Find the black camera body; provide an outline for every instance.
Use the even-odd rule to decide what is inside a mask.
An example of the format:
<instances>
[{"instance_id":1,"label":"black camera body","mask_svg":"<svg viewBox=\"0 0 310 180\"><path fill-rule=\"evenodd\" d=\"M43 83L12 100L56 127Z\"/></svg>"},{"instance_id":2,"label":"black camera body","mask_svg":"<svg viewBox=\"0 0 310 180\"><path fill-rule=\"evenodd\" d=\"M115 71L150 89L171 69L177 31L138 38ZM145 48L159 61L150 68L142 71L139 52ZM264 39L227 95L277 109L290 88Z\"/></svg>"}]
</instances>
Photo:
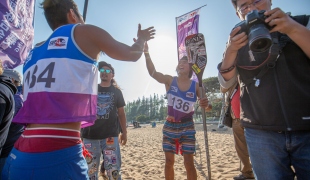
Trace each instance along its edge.
<instances>
[{"instance_id":1,"label":"black camera body","mask_svg":"<svg viewBox=\"0 0 310 180\"><path fill-rule=\"evenodd\" d=\"M241 33L244 32L248 35L249 45L250 50L254 52L263 52L269 49L272 44L272 40L271 36L269 32L273 27L269 26L266 22L265 24L265 19L268 17L264 15L265 10L257 11L258 10L253 10L246 15L245 20L238 23L235 27L236 29L239 25L242 29L237 33Z\"/></svg>"}]
</instances>

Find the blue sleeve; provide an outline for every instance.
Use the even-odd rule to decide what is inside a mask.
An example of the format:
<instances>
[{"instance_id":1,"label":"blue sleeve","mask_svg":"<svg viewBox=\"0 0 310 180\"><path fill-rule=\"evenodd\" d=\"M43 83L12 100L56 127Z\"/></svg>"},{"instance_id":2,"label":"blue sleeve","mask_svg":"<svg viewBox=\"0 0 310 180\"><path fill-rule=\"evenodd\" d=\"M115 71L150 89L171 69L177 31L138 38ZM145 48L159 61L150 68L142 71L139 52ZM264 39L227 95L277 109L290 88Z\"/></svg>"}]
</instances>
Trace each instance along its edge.
<instances>
[{"instance_id":1,"label":"blue sleeve","mask_svg":"<svg viewBox=\"0 0 310 180\"><path fill-rule=\"evenodd\" d=\"M17 94L14 95L15 106L15 110L14 117L16 115L23 105L23 97L22 99L21 95Z\"/></svg>"}]
</instances>

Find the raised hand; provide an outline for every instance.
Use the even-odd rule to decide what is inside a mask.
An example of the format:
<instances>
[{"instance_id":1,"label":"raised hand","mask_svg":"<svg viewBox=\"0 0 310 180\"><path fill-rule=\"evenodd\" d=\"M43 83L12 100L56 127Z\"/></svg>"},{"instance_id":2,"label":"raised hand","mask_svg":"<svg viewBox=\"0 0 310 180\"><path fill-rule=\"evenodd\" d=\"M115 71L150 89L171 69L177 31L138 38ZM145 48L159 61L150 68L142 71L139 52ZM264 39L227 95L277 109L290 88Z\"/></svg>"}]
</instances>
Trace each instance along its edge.
<instances>
[{"instance_id":1,"label":"raised hand","mask_svg":"<svg viewBox=\"0 0 310 180\"><path fill-rule=\"evenodd\" d=\"M148 53L148 48L149 50L147 42L144 43L144 48L143 52L146 53ZM138 40L135 38L133 38L133 41L136 42Z\"/></svg>"},{"instance_id":2,"label":"raised hand","mask_svg":"<svg viewBox=\"0 0 310 180\"><path fill-rule=\"evenodd\" d=\"M154 38L155 33L156 29L155 31L154 27L150 27L146 29L141 30L143 29L141 29L141 24L139 24L138 27L137 37L140 38L141 38L146 41L147 41Z\"/></svg>"}]
</instances>

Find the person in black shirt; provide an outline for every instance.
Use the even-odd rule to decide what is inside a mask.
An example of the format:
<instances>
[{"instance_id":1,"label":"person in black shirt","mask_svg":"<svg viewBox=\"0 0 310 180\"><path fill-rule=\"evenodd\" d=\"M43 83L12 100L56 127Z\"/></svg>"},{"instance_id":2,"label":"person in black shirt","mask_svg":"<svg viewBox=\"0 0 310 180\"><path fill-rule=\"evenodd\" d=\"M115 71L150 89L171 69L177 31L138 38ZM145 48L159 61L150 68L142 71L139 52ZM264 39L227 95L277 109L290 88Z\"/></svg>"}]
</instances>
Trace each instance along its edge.
<instances>
[{"instance_id":1,"label":"person in black shirt","mask_svg":"<svg viewBox=\"0 0 310 180\"><path fill-rule=\"evenodd\" d=\"M9 131L5 142L2 148L2 151L0 155L0 171L1 173L6 160L14 145L14 144L24 131L24 125L19 124L15 123L12 122L9 127ZM17 88L17 92L14 96L15 107L14 116L18 113L19 109L23 106L23 98L21 85L22 79L20 74L18 71L10 69L5 69L3 75L4 76L8 77L15 86Z\"/></svg>"},{"instance_id":2,"label":"person in black shirt","mask_svg":"<svg viewBox=\"0 0 310 180\"><path fill-rule=\"evenodd\" d=\"M121 163L121 157L119 144L125 145L127 141L126 118L124 109L125 103L122 93L115 80L114 79L115 72L113 67L109 64L103 61L98 63L98 68L100 72L100 76L101 82L98 86L97 107L97 119L94 125L83 129L82 131L82 135L85 147L93 156L92 161L88 163L89 171L89 175L90 179L98 179L98 172L100 161L101 154L103 154L104 165L104 169L106 170L109 179L121 179L120 173Z\"/></svg>"},{"instance_id":3,"label":"person in black shirt","mask_svg":"<svg viewBox=\"0 0 310 180\"><path fill-rule=\"evenodd\" d=\"M244 132L253 170L256 179L289 179L293 180L295 176L299 179L309 179L310 175L310 113L309 109L310 105L310 63L310 28L309 15L293 16L277 7L272 9L272 0L231 0L231 1L240 20L255 24L248 33L243 31L239 32L243 26L236 25L230 33L221 64L218 65L219 74L218 76L221 86L226 89L230 88L237 80L240 86L240 117L242 126L245 128ZM273 46L259 46L263 41L268 42L267 38ZM256 13L262 15L263 22L257 18ZM272 29L263 29L267 27Z\"/></svg>"},{"instance_id":4,"label":"person in black shirt","mask_svg":"<svg viewBox=\"0 0 310 180\"><path fill-rule=\"evenodd\" d=\"M9 77L2 75L4 70L2 64L1 59L0 62L0 154L2 154L2 150L3 148L9 132L10 123L11 124L15 109L14 94L16 93L17 89Z\"/></svg>"}]
</instances>

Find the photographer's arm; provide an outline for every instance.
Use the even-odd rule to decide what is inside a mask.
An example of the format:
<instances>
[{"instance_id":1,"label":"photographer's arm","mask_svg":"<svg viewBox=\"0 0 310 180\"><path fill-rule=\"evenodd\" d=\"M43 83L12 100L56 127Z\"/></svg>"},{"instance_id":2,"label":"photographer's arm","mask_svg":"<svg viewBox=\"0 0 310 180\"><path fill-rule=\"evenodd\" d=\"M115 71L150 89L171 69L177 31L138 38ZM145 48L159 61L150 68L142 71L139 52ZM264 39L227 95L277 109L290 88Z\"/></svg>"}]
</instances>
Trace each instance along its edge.
<instances>
[{"instance_id":1,"label":"photographer's arm","mask_svg":"<svg viewBox=\"0 0 310 180\"><path fill-rule=\"evenodd\" d=\"M264 21L267 23L271 26L276 26L269 32L273 32L278 31L282 33L287 34L303 51L306 54L309 59L310 57L310 47L309 49L310 43L310 30L308 29L291 18L290 18L288 14L284 13L280 8L276 8L266 12L265 11L265 15L270 16ZM308 25L309 27L309 23L308 21Z\"/></svg>"},{"instance_id":2,"label":"photographer's arm","mask_svg":"<svg viewBox=\"0 0 310 180\"><path fill-rule=\"evenodd\" d=\"M229 40L227 43L226 49L224 53L222 63L220 68L219 66L219 71L221 74L221 75L225 81L228 81L235 77L236 75L235 59L236 59L238 52L238 50L244 46L248 43L247 35L243 32L239 34L237 34L241 28L240 27L236 27L238 28L233 29L231 33L230 32Z\"/></svg>"}]
</instances>

